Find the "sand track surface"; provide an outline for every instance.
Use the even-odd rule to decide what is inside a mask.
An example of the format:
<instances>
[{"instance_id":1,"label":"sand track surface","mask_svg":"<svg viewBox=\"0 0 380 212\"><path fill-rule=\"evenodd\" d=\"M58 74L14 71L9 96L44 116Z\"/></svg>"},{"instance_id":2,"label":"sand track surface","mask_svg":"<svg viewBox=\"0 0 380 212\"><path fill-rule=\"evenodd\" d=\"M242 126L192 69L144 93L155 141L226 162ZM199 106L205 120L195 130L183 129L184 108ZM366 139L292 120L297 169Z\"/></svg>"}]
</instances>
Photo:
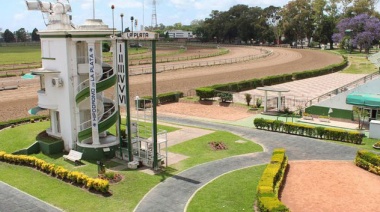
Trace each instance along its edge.
<instances>
[{"instance_id":1,"label":"sand track surface","mask_svg":"<svg viewBox=\"0 0 380 212\"><path fill-rule=\"evenodd\" d=\"M380 177L356 166L351 161L347 162L327 161L289 161L290 167L287 177L281 200L293 212L323 212L332 211L356 212L363 211L372 212L379 211L380 188Z\"/></svg>"},{"instance_id":2,"label":"sand track surface","mask_svg":"<svg viewBox=\"0 0 380 212\"><path fill-rule=\"evenodd\" d=\"M184 69L164 72L157 74L157 92L161 93L175 91L181 91L186 94L198 87L222 83L236 82L249 79L308 70L325 67L329 65L338 63L343 60L340 56L319 51L311 50L276 48L267 48L273 51L272 55L268 57L241 63L197 68ZM39 79L27 80L23 80L19 77L13 77L0 79L0 84L11 85L15 85L19 84L19 89L7 91L0 91L0 121L14 119L28 116L27 109L37 106L37 92L39 89ZM144 96L151 95L151 75L139 75L130 77L130 94L132 99L136 96ZM241 57L251 55L260 54L260 48L240 47L229 46L230 53L216 57L200 59L198 60L212 60ZM180 56L186 56L186 52L185 54ZM206 49L206 52L210 51Z\"/></svg>"}]
</instances>

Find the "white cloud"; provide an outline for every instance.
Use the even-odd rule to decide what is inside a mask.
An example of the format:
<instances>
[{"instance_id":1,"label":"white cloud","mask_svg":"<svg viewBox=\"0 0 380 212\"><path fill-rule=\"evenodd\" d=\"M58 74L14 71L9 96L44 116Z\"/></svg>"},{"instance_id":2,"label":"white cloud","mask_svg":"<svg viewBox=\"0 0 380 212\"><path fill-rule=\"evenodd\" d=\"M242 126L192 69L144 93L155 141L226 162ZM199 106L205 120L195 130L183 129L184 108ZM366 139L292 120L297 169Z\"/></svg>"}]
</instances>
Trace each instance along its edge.
<instances>
[{"instance_id":1,"label":"white cloud","mask_svg":"<svg viewBox=\"0 0 380 212\"><path fill-rule=\"evenodd\" d=\"M84 0L81 5L81 8L85 10L92 9L93 7L93 1L91 0ZM95 5L96 7L96 3L95 1Z\"/></svg>"},{"instance_id":2,"label":"white cloud","mask_svg":"<svg viewBox=\"0 0 380 212\"><path fill-rule=\"evenodd\" d=\"M114 5L118 8L142 8L143 6L143 4L141 0L128 0L130 1L122 0L110 0L108 4L109 6Z\"/></svg>"},{"instance_id":3,"label":"white cloud","mask_svg":"<svg viewBox=\"0 0 380 212\"><path fill-rule=\"evenodd\" d=\"M15 19L13 20L20 21L21 21L25 19L25 13L16 13L17 14L14 14L13 18Z\"/></svg>"}]
</instances>

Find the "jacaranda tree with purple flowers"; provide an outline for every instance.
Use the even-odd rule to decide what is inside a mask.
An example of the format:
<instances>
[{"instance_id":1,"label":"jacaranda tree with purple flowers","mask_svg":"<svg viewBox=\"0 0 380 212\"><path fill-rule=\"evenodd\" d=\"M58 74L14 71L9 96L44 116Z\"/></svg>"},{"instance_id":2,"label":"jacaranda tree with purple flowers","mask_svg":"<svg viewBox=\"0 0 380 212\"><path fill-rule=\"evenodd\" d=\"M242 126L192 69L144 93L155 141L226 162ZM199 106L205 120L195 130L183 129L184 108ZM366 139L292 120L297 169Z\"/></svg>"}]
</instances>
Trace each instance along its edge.
<instances>
[{"instance_id":1,"label":"jacaranda tree with purple flowers","mask_svg":"<svg viewBox=\"0 0 380 212\"><path fill-rule=\"evenodd\" d=\"M364 49L366 53L369 53L369 50L375 42L379 41L380 37L380 20L377 18L368 16L367 14L360 14L352 18L347 18L343 19L338 23L337 28L339 32L333 35L333 41L339 43L343 44L342 46L348 47L351 45L360 49L361 52ZM352 32L347 36L347 30Z\"/></svg>"}]
</instances>

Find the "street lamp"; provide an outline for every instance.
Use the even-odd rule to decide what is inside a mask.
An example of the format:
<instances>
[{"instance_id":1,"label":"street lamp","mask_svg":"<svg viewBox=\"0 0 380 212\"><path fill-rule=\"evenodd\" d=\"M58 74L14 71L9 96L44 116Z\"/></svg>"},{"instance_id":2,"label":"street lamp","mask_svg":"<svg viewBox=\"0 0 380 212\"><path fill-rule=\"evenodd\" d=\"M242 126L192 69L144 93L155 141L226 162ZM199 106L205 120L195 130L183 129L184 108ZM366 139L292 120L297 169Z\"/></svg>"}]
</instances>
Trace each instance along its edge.
<instances>
[{"instance_id":1,"label":"street lamp","mask_svg":"<svg viewBox=\"0 0 380 212\"><path fill-rule=\"evenodd\" d=\"M124 32L123 21L124 14L122 13L120 14L121 20L121 33L123 33Z\"/></svg>"},{"instance_id":2,"label":"street lamp","mask_svg":"<svg viewBox=\"0 0 380 212\"><path fill-rule=\"evenodd\" d=\"M131 21L131 30L133 34L133 28L134 22L133 24L134 18L132 15L130 19Z\"/></svg>"}]
</instances>

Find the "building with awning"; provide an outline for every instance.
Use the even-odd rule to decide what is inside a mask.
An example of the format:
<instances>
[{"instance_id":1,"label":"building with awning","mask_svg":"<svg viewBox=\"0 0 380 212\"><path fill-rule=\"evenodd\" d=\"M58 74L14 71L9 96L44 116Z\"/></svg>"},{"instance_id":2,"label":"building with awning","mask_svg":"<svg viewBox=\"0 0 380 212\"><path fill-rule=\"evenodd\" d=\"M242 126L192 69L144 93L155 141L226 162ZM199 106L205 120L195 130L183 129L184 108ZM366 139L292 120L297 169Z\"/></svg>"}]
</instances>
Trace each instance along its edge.
<instances>
[{"instance_id":1,"label":"building with awning","mask_svg":"<svg viewBox=\"0 0 380 212\"><path fill-rule=\"evenodd\" d=\"M356 93L352 93L348 95L346 99L346 103L352 105L363 107L378 108L380 108L380 94L370 94Z\"/></svg>"},{"instance_id":2,"label":"building with awning","mask_svg":"<svg viewBox=\"0 0 380 212\"><path fill-rule=\"evenodd\" d=\"M380 94L358 93L352 93L347 96L346 101L347 104L356 106L362 109L363 110L367 110L369 113L369 122L370 120L369 127L369 137L372 138L376 139L380 139L380 120L379 122L380 117L379 113L380 107Z\"/></svg>"}]
</instances>

